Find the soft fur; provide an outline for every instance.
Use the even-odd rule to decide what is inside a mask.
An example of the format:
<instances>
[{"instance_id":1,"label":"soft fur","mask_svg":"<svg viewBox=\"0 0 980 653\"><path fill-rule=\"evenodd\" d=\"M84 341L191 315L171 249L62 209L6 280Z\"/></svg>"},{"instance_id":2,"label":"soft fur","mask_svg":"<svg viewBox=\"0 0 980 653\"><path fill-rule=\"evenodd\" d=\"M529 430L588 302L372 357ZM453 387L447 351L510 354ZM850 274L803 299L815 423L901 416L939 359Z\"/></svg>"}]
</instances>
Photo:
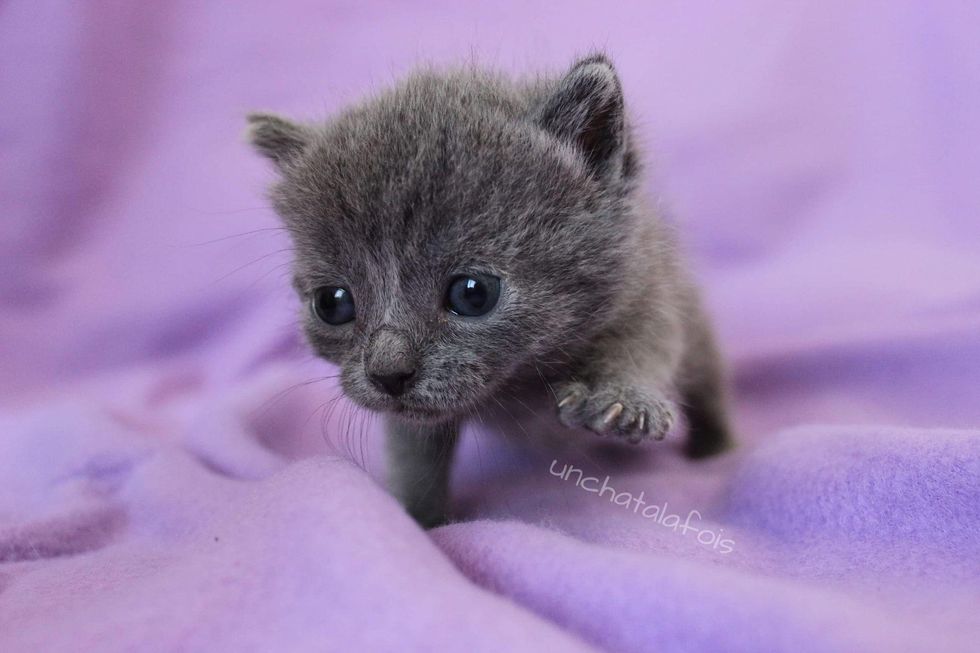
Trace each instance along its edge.
<instances>
[{"instance_id":1,"label":"soft fur","mask_svg":"<svg viewBox=\"0 0 980 653\"><path fill-rule=\"evenodd\" d=\"M694 288L683 271L670 230L640 198L638 157L627 122L620 81L606 56L594 55L578 61L561 78L516 82L474 70L416 72L395 88L349 109L325 124L301 125L265 113L250 116L251 141L282 173L270 196L296 242L295 287L307 306L315 288L331 284L351 289L358 318L341 326L324 325L306 309L303 320L313 350L341 367L344 391L358 404L387 413L392 488L419 522L432 525L446 519L449 461L461 422L473 416L511 416L548 399L559 422L636 442L665 436L681 403L689 425L688 453L699 457L719 451L729 440L717 354ZM489 272L504 281L498 306L486 316L466 319L446 312L443 301L449 279L459 272ZM368 364L416 369L409 391L397 398L384 394L367 381Z\"/></svg>"}]
</instances>

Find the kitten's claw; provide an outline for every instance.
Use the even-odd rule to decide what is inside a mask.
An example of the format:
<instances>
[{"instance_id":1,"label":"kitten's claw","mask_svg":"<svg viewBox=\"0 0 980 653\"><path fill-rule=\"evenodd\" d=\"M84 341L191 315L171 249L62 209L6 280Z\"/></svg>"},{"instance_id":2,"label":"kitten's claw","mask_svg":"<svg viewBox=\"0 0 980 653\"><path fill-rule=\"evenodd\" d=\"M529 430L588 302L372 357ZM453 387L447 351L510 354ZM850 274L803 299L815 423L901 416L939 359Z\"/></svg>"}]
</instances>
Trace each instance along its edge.
<instances>
[{"instance_id":1,"label":"kitten's claw","mask_svg":"<svg viewBox=\"0 0 980 653\"><path fill-rule=\"evenodd\" d=\"M608 408L603 416L602 422L603 426L610 426L622 413L624 408L622 403L617 402L614 403Z\"/></svg>"},{"instance_id":2,"label":"kitten's claw","mask_svg":"<svg viewBox=\"0 0 980 653\"><path fill-rule=\"evenodd\" d=\"M569 394L562 399L557 404L559 408L563 408L568 405L576 398L574 394Z\"/></svg>"},{"instance_id":3,"label":"kitten's claw","mask_svg":"<svg viewBox=\"0 0 980 653\"><path fill-rule=\"evenodd\" d=\"M583 383L573 382L561 388L556 396L561 397L557 403L560 422L570 427L583 427L601 435L615 435L634 445L647 439L662 440L673 425L675 410L673 404L663 396L652 396L628 386L601 385L591 389Z\"/></svg>"}]
</instances>

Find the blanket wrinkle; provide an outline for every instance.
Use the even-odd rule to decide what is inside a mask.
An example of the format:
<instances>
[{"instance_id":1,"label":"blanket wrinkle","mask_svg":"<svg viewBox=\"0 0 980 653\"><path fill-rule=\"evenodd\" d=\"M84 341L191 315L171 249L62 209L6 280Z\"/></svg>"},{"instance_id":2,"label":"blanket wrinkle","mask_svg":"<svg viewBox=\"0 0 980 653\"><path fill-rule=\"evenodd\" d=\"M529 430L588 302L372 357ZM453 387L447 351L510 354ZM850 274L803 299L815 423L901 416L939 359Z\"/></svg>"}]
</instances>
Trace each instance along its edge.
<instances>
[{"instance_id":1,"label":"blanket wrinkle","mask_svg":"<svg viewBox=\"0 0 980 653\"><path fill-rule=\"evenodd\" d=\"M126 512L117 506L99 506L86 510L77 507L71 514L14 526L0 526L0 563L27 561L37 561L47 558L74 555L94 550L107 545L126 527Z\"/></svg>"},{"instance_id":2,"label":"blanket wrinkle","mask_svg":"<svg viewBox=\"0 0 980 653\"><path fill-rule=\"evenodd\" d=\"M472 522L459 526L455 538L445 544L448 553L471 578L511 596L558 623L567 623L587 640L611 651L685 650L690 643L702 650L769 651L797 650L800 641L820 640L810 650L876 651L884 643L898 650L920 650L929 643L928 632L915 632L915 641L909 641L909 628L900 637L894 634L903 617L885 610L870 613L845 593L800 583L720 569L710 564L680 561L675 558L622 551L596 556L589 550L594 546L526 525L503 522ZM585 598L571 589L573 577L603 578ZM527 582L531 565L546 583ZM691 628L693 612L712 615ZM563 564L570 558L576 562L572 575ZM513 547L524 549L523 556L514 555ZM568 598L554 601L554 595ZM652 586L657 591L641 591ZM617 622L621 628L608 628ZM828 638L827 627L834 629Z\"/></svg>"},{"instance_id":3,"label":"blanket wrinkle","mask_svg":"<svg viewBox=\"0 0 980 653\"><path fill-rule=\"evenodd\" d=\"M0 570L0 651L731 651L976 651L980 630L980 241L980 51L976 45L977 3L743 2L711 6L585 0L475 3L163 2L152 6L10 0L0 14ZM335 368L311 356L299 333L287 235L262 194L273 175L243 141L244 115L258 109L320 120L424 61L438 65L473 60L517 73L559 69L596 46L606 47L620 72L637 135L648 152L650 196L683 237L729 362L738 447L716 459L694 463L682 458L680 431L646 450L584 441L553 448L467 426L453 471L454 522L421 532L385 490L382 421L344 400Z\"/></svg>"}]
</instances>

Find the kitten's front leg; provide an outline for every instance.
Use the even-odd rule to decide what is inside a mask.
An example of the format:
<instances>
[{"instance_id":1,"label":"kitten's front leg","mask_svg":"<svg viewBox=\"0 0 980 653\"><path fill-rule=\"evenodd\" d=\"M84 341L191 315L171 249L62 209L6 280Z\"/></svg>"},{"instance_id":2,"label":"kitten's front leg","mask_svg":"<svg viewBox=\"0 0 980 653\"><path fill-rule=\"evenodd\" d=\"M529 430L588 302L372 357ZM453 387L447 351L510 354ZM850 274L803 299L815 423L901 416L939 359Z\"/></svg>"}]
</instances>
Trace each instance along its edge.
<instances>
[{"instance_id":1,"label":"kitten's front leg","mask_svg":"<svg viewBox=\"0 0 980 653\"><path fill-rule=\"evenodd\" d=\"M426 529L446 522L448 518L449 474L459 427L455 422L433 424L418 423L404 420L389 415L386 419L389 488L415 520Z\"/></svg>"}]
</instances>

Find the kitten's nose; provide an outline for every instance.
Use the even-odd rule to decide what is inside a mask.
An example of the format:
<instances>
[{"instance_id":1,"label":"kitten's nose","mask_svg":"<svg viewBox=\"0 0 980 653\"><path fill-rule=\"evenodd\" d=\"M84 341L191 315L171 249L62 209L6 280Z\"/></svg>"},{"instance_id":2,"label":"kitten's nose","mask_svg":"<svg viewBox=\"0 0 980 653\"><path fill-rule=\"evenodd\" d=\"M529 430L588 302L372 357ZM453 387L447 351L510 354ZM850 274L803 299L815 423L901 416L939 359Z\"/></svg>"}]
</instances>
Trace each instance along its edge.
<instances>
[{"instance_id":1,"label":"kitten's nose","mask_svg":"<svg viewBox=\"0 0 980 653\"><path fill-rule=\"evenodd\" d=\"M400 371L381 374L377 373L373 373L369 375L371 382L379 389L393 396L400 396L416 373L413 369L409 371Z\"/></svg>"},{"instance_id":2,"label":"kitten's nose","mask_svg":"<svg viewBox=\"0 0 980 653\"><path fill-rule=\"evenodd\" d=\"M415 376L416 368L416 359L410 342L406 334L398 330L386 326L378 329L370 338L364 361L366 375L372 384L381 391L392 396L401 396Z\"/></svg>"}]
</instances>

